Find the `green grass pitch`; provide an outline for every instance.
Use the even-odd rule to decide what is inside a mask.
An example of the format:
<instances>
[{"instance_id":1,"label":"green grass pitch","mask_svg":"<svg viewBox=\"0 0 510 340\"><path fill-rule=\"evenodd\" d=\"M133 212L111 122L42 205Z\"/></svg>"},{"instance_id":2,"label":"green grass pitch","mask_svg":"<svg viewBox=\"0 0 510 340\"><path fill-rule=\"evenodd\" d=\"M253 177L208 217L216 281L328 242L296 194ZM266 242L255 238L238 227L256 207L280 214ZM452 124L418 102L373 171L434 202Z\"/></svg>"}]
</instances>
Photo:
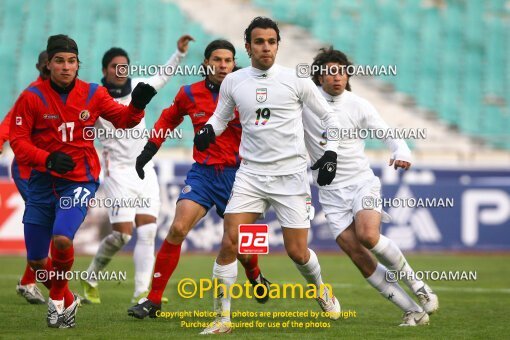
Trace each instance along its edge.
<instances>
[{"instance_id":1,"label":"green grass pitch","mask_svg":"<svg viewBox=\"0 0 510 340\"><path fill-rule=\"evenodd\" d=\"M438 313L431 316L431 322L429 326L403 328L397 326L401 320L401 312L369 286L345 255L319 254L324 280L331 283L344 311L355 311L357 316L336 321L320 318L316 320L325 323L330 327L304 329L299 327L277 328L267 328L269 322L282 324L287 321L309 322L311 318L256 318L262 322L266 322L266 328L238 328L229 336L237 339L278 338L336 339L340 338L389 339L409 338L428 339L468 338L473 339L508 338L508 307L510 303L510 255L417 254L407 256L415 270L477 271L477 281L438 281L429 283L439 296L440 306ZM0 257L0 339L39 338L139 339L188 338L197 337L202 328L189 328L181 326L179 318L137 320L126 316L133 290L133 262L130 256L123 255L115 258L107 269L127 271L128 280L123 282L100 282L101 305L83 305L78 312L76 329L49 329L46 325L46 305L30 305L15 293L15 286L24 266L24 257ZM177 282L184 278L211 278L214 255L194 255L182 254L180 263L165 292L170 302L162 307L164 311L210 311L212 307L212 297L185 299L178 296ZM319 310L317 302L307 299L291 299L271 300L265 305L257 304L253 299L241 298L232 302L232 311L271 312ZM266 276L274 283L305 283L291 262L285 255L269 254L260 257L261 268ZM90 257L77 257L72 270L83 270L87 267ZM209 322L209 318L185 317L185 321ZM72 290L81 293L79 282L73 280L70 284ZM244 282L244 272L239 265L238 282ZM232 321L250 322L254 318L237 318ZM42 292L47 296L47 290L41 285Z\"/></svg>"}]
</instances>

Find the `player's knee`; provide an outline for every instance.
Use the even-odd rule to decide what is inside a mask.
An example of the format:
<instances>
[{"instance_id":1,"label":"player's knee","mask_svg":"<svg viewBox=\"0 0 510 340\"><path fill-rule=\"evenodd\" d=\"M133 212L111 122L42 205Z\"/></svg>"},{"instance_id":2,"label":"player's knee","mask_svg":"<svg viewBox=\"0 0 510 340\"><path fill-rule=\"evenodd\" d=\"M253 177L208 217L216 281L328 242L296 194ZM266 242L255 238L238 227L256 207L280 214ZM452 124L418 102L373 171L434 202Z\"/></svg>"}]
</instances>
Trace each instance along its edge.
<instances>
[{"instance_id":1,"label":"player's knee","mask_svg":"<svg viewBox=\"0 0 510 340\"><path fill-rule=\"evenodd\" d=\"M222 240L222 248L223 250L228 252L237 254L237 239L226 234L225 234Z\"/></svg>"},{"instance_id":2,"label":"player's knee","mask_svg":"<svg viewBox=\"0 0 510 340\"><path fill-rule=\"evenodd\" d=\"M62 235L57 235L53 237L53 245L56 249L61 250L65 250L69 248L73 245L73 241L67 237Z\"/></svg>"},{"instance_id":3,"label":"player's knee","mask_svg":"<svg viewBox=\"0 0 510 340\"><path fill-rule=\"evenodd\" d=\"M189 231L189 227L183 223L181 222L174 221L171 226L170 231L170 235L174 238L180 239L184 240L187 235Z\"/></svg>"},{"instance_id":4,"label":"player's knee","mask_svg":"<svg viewBox=\"0 0 510 340\"><path fill-rule=\"evenodd\" d=\"M368 231L360 235L358 235L358 238L362 245L369 249L373 248L377 243L379 239L379 232L372 231Z\"/></svg>"},{"instance_id":5,"label":"player's knee","mask_svg":"<svg viewBox=\"0 0 510 340\"><path fill-rule=\"evenodd\" d=\"M377 243L379 239L380 234L378 226L371 225L366 223L358 223L356 226L356 232L357 238L362 245L369 249L373 248Z\"/></svg>"},{"instance_id":6,"label":"player's knee","mask_svg":"<svg viewBox=\"0 0 510 340\"><path fill-rule=\"evenodd\" d=\"M287 250L288 255L296 264L303 265L307 263L309 259L307 248L303 249L295 248L291 249Z\"/></svg>"}]
</instances>

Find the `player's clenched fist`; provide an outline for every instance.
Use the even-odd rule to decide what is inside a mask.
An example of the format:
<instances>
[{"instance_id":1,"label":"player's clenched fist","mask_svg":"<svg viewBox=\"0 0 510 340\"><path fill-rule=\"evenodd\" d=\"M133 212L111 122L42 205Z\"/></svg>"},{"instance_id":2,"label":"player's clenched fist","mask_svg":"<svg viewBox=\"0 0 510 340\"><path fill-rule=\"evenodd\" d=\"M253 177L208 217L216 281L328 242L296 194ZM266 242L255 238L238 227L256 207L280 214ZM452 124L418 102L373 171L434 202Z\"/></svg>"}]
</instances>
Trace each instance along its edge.
<instances>
[{"instance_id":1,"label":"player's clenched fist","mask_svg":"<svg viewBox=\"0 0 510 340\"><path fill-rule=\"evenodd\" d=\"M391 160L390 158L389 166L390 166L394 165L394 169L396 170L399 168L404 168L402 169L407 170L411 167L411 163L407 161L400 160L392 158Z\"/></svg>"},{"instance_id":2,"label":"player's clenched fist","mask_svg":"<svg viewBox=\"0 0 510 340\"><path fill-rule=\"evenodd\" d=\"M131 102L136 109L144 110L146 106L151 100L157 92L151 85L141 82L133 89L131 96L132 98Z\"/></svg>"},{"instance_id":3,"label":"player's clenched fist","mask_svg":"<svg viewBox=\"0 0 510 340\"><path fill-rule=\"evenodd\" d=\"M50 170L54 171L60 174L65 174L65 173L74 169L76 165L70 156L64 153L59 151L55 151L48 156L46 160L46 168Z\"/></svg>"},{"instance_id":4,"label":"player's clenched fist","mask_svg":"<svg viewBox=\"0 0 510 340\"><path fill-rule=\"evenodd\" d=\"M194 145L197 147L198 151L203 151L207 149L209 147L210 143L215 143L215 133L213 128L211 124L206 124L203 128L199 130L199 132L195 135L194 140Z\"/></svg>"},{"instance_id":5,"label":"player's clenched fist","mask_svg":"<svg viewBox=\"0 0 510 340\"><path fill-rule=\"evenodd\" d=\"M333 151L328 150L324 154L311 168L313 170L319 169L318 175L317 182L320 186L328 185L332 183L333 179L335 178L337 165L337 154Z\"/></svg>"},{"instance_id":6,"label":"player's clenched fist","mask_svg":"<svg viewBox=\"0 0 510 340\"><path fill-rule=\"evenodd\" d=\"M136 166L135 164L136 171L140 179L144 179L145 176L143 168L154 156L157 152L159 148L158 147L155 143L148 141L141 153L137 158L136 161Z\"/></svg>"}]
</instances>

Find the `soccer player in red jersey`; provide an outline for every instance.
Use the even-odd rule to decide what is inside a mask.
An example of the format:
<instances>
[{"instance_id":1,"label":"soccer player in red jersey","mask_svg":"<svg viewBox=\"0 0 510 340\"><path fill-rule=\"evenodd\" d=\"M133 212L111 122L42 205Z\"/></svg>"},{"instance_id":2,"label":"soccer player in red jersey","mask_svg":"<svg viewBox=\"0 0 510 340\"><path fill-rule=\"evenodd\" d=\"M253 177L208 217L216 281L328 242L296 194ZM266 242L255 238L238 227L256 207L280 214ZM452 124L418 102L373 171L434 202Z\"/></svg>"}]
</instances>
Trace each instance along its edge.
<instances>
[{"instance_id":1,"label":"soccer player in red jersey","mask_svg":"<svg viewBox=\"0 0 510 340\"><path fill-rule=\"evenodd\" d=\"M45 299L36 284L36 280L35 273L28 263L27 264L24 273L16 287L16 291L19 295L24 297L30 304L45 304ZM20 165L14 157L11 167L11 175L18 190L24 201L26 201L26 195L29 177L30 177L31 167ZM49 77L49 71L46 64L48 59L46 51L42 51L39 55L37 64L35 65L37 70L39 71L39 75L37 79L28 86L31 87L44 80ZM12 109L11 109L0 124L0 154L2 153L4 143L9 140L9 134L10 122L12 114ZM50 289L51 282L48 281L43 283ZM49 265L51 268L51 261Z\"/></svg>"},{"instance_id":2,"label":"soccer player in red jersey","mask_svg":"<svg viewBox=\"0 0 510 340\"><path fill-rule=\"evenodd\" d=\"M28 188L28 196L23 220L28 261L33 269L47 269L47 259L51 241L52 270L47 272L51 285L48 303L47 325L53 328L67 328L75 326L75 317L79 300L68 288L68 274L74 261L73 239L86 214L88 201L95 196L100 170L100 163L92 141L83 137L87 130L93 127L99 116L112 122L116 128L130 128L138 124L143 117L145 107L156 93L151 86L141 83L133 90L131 105L124 106L115 102L104 87L82 81L77 78L79 66L78 47L74 40L65 35L55 35L48 38L47 49L50 78L26 89L19 97L13 110L10 128L10 142L18 162L32 167Z\"/></svg>"},{"instance_id":3,"label":"soccer player in red jersey","mask_svg":"<svg viewBox=\"0 0 510 340\"><path fill-rule=\"evenodd\" d=\"M140 300L138 304L128 309L128 315L141 319L147 316L155 317L157 311L161 309L161 298L168 281L179 261L181 245L189 231L194 227L214 204L217 212L222 217L230 195L236 172L240 164L239 147L241 136L241 127L237 111L231 113L236 115L224 132L207 151L201 152L194 148L193 155L195 162L188 174L177 203L175 217L168 234L157 255L151 289L148 297ZM191 118L195 133L199 131L208 120L216 108L220 85L223 79L235 69L235 48L230 42L223 40L215 40L206 47L204 54L204 66L214 68L214 74L208 74L205 80L181 88L171 106L163 111L154 128L155 133L137 159L136 169L140 177L144 178L144 167L156 153L165 139L163 132L174 130L183 120L186 115ZM257 255L245 256L240 255L239 259L244 266L247 277L253 285L262 284L268 288L269 282L261 275ZM258 286L258 296L262 296L264 287ZM263 298L257 299L258 302L266 303L267 295Z\"/></svg>"}]
</instances>

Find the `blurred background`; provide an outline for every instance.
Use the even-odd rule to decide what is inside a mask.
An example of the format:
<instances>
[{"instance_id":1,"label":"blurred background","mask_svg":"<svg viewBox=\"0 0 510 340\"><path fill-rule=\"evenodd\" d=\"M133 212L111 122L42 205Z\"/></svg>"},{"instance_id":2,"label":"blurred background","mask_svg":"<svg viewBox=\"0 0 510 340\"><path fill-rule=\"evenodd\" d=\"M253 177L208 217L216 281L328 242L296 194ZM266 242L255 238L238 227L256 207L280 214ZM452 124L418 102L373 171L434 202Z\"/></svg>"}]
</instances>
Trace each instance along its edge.
<instances>
[{"instance_id":1,"label":"blurred background","mask_svg":"<svg viewBox=\"0 0 510 340\"><path fill-rule=\"evenodd\" d=\"M277 57L278 64L294 68L301 63L311 63L319 48L332 45L346 53L356 65L396 65L397 75L352 77L353 91L370 101L392 127L426 129L426 139L408 140L415 159L413 168L404 174L387 166L390 153L379 140L366 140L367 151L376 173L383 180L383 197L453 199L454 206L447 208L410 207L390 208L391 223L382 225L383 231L405 250L425 251L510 251L510 83L510 0L471 1L463 0L325 0L305 1L153 0L66 1L48 0L0 0L0 76L5 81L0 82L0 117L5 116L23 89L38 76L35 65L39 52L45 49L48 36L61 33L71 36L78 44L81 64L79 78L91 82L101 82L101 59L105 51L114 46L122 47L129 53L132 65L162 65L175 50L178 37L187 33L195 37L183 65L199 65L203 60L203 50L210 41L220 37L232 41L236 47L238 66L250 66L243 44L243 32L253 17L260 15L273 17L280 24L282 40ZM193 134L191 123L188 118L182 125L183 139L168 140L156 160L163 203L159 220L159 239L164 238L173 218L175 202L192 161L191 155ZM0 161L0 253L24 253L22 217L24 205L10 177L11 151L6 143ZM218 249L222 232L222 222L213 209L190 234L184 245L185 251L210 251ZM91 209L85 223L76 236L77 252L94 253L100 240L110 229L105 209ZM179 88L202 79L198 76L174 76L146 109L148 128L152 127L162 110L170 105ZM314 205L317 210L309 240L314 249L337 250L327 228L325 217L316 199L317 190L313 188ZM273 211L265 218L270 227L270 251L282 250L282 237ZM132 249L134 238L125 250Z\"/></svg>"}]
</instances>

